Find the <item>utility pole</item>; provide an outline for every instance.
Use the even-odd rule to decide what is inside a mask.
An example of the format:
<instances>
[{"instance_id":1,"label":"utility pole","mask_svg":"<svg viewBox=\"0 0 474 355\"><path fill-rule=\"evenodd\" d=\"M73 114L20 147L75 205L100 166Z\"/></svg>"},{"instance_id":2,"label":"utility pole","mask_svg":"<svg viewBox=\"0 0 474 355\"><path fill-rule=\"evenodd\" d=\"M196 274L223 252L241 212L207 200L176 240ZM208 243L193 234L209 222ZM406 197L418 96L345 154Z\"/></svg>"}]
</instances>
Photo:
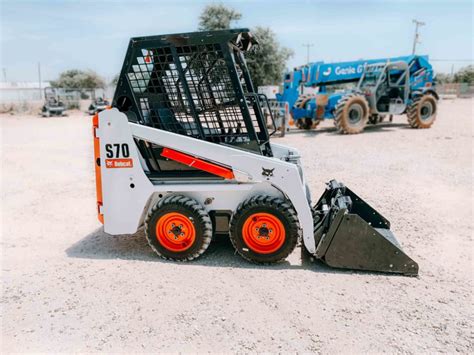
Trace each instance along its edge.
<instances>
[{"instance_id":1,"label":"utility pole","mask_svg":"<svg viewBox=\"0 0 474 355\"><path fill-rule=\"evenodd\" d=\"M302 45L304 46L302 47L306 47L307 49L307 64L309 64L310 60L309 61L310 55L310 47L312 47L315 45L311 43L307 43Z\"/></svg>"},{"instance_id":2,"label":"utility pole","mask_svg":"<svg viewBox=\"0 0 474 355\"><path fill-rule=\"evenodd\" d=\"M39 90L40 96L39 94L40 100L42 100L42 86L41 79L42 81L41 76L41 66L39 61L38 64L38 74L39 86Z\"/></svg>"},{"instance_id":3,"label":"utility pole","mask_svg":"<svg viewBox=\"0 0 474 355\"><path fill-rule=\"evenodd\" d=\"M412 55L414 55L416 51L416 44L419 43L420 43L419 38L419 31L418 33L419 27L426 25L425 24L425 23L416 19L413 19L412 21L415 25L415 31L413 44Z\"/></svg>"}]
</instances>

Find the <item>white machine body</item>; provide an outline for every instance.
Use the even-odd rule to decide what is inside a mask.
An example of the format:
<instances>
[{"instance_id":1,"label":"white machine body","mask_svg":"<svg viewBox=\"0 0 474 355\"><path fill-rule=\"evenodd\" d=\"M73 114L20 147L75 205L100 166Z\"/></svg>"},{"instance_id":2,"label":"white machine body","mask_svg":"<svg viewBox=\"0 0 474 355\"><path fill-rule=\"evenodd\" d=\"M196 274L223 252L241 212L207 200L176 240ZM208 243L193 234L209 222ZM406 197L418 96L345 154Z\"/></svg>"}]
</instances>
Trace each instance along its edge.
<instances>
[{"instance_id":1,"label":"white machine body","mask_svg":"<svg viewBox=\"0 0 474 355\"><path fill-rule=\"evenodd\" d=\"M270 143L274 157L267 157L252 152L213 143L129 122L126 115L115 108L98 113L98 123L94 129L94 136L98 141L99 155L96 159L96 164L100 164L100 176L97 188L102 200L98 202L99 217L104 222L104 232L114 235L135 233L142 224L149 209L160 199L168 195L177 193L188 196L198 201L208 212L217 211L235 211L240 203L253 195L262 194L278 197L284 197L290 201L296 210L305 246L310 253L315 253L316 249L313 231L313 221L310 198L307 189L298 151L287 146ZM182 179L154 180L149 178L146 173L148 169L136 146L134 138L141 139L186 154L222 165L230 167L233 173L233 178L213 181Z\"/></svg>"}]
</instances>

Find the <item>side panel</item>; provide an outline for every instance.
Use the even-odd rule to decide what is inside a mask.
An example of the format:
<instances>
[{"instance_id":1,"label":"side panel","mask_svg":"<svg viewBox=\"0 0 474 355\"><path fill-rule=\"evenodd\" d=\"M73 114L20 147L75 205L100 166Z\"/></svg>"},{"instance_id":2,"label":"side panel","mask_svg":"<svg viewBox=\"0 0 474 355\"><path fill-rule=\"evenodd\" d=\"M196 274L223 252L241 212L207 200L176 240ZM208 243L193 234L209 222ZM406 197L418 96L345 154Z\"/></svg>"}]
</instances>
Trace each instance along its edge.
<instances>
[{"instance_id":1,"label":"side panel","mask_svg":"<svg viewBox=\"0 0 474 355\"><path fill-rule=\"evenodd\" d=\"M99 127L96 131L96 135L100 138L101 164L102 188L104 229L107 234L122 234L135 233L139 225L143 211L153 191L153 186L144 173L140 163L138 153L132 137L127 118L124 114L120 114L116 109L99 112Z\"/></svg>"},{"instance_id":2,"label":"side panel","mask_svg":"<svg viewBox=\"0 0 474 355\"><path fill-rule=\"evenodd\" d=\"M204 204L205 198L214 198L206 208L211 209L233 209L244 199L261 191L274 195L286 196L295 207L302 227L306 247L310 252L314 252L313 223L310 206L307 199L303 178L298 166L278 159L261 156L257 154L180 135L128 122L126 115L114 109L99 113L99 129L95 131L100 140L101 164L104 228L107 233L114 234L134 233L139 226L150 200L169 193L185 193L196 198ZM139 155L132 137L135 137L223 165L229 166L234 172L236 180L225 180L217 182L193 181L186 180L169 182L162 180L153 185L144 172L139 160Z\"/></svg>"}]
</instances>

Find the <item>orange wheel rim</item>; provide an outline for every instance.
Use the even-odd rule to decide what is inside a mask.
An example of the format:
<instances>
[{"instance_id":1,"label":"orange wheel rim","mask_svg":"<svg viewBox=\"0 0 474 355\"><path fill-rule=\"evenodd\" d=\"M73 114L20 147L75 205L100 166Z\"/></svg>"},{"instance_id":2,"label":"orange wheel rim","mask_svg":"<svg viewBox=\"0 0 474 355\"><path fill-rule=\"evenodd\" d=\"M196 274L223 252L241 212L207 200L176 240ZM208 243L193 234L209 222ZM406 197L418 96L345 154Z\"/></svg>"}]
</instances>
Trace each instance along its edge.
<instances>
[{"instance_id":1,"label":"orange wheel rim","mask_svg":"<svg viewBox=\"0 0 474 355\"><path fill-rule=\"evenodd\" d=\"M180 213L174 212L170 212L160 217L156 224L156 237L159 243L165 248L174 252L181 252L190 248L193 244L196 238L196 233L195 228L191 220L186 216Z\"/></svg>"},{"instance_id":2,"label":"orange wheel rim","mask_svg":"<svg viewBox=\"0 0 474 355\"><path fill-rule=\"evenodd\" d=\"M247 218L242 227L242 234L245 244L253 251L260 254L269 254L275 252L282 246L285 241L286 233L282 222L274 215L267 213L254 213Z\"/></svg>"}]
</instances>

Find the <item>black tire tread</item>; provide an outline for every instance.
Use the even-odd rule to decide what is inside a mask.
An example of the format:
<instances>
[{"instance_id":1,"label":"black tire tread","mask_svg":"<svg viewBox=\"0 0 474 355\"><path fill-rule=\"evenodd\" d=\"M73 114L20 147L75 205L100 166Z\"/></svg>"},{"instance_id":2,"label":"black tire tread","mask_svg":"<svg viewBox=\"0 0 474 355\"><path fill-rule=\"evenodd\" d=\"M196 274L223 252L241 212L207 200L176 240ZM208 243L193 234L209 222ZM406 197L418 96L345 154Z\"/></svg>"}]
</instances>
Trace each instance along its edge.
<instances>
[{"instance_id":1,"label":"black tire tread","mask_svg":"<svg viewBox=\"0 0 474 355\"><path fill-rule=\"evenodd\" d=\"M336 106L334 112L335 110L334 124L339 133L344 134L356 134L362 132L364 128L367 123L369 116L369 107L367 101L364 96L354 93L350 93L339 100ZM354 98L360 98L363 103L364 101L364 108L367 116L363 120L365 121L361 130L355 130L348 127L345 121L344 113L344 109L346 105L350 103Z\"/></svg>"},{"instance_id":2,"label":"black tire tread","mask_svg":"<svg viewBox=\"0 0 474 355\"><path fill-rule=\"evenodd\" d=\"M260 264L270 264L279 262L287 258L293 251L298 243L300 226L296 211L290 202L281 198L263 195L256 195L240 203L235 212L231 218L229 232L231 242L236 251L238 252L241 257L250 262ZM246 254L241 252L236 242L236 236L233 234L237 223L245 212L249 209L262 206L276 209L280 211L287 219L290 225L290 234L289 232L290 243L284 254L273 260L263 262L258 260L253 259Z\"/></svg>"},{"instance_id":3,"label":"black tire tread","mask_svg":"<svg viewBox=\"0 0 474 355\"><path fill-rule=\"evenodd\" d=\"M209 215L197 201L191 198L181 195L170 195L159 200L148 212L144 222L145 228L145 235L148 243L154 252L160 257L167 260L180 261L190 261L195 259L202 255L207 249L212 239L213 232L211 219ZM179 205L189 209L199 216L199 220L194 223L200 223L203 227L203 244L198 250L185 258L179 259L163 255L153 244L151 241L151 237L148 232L148 224L154 213L166 205Z\"/></svg>"},{"instance_id":4,"label":"black tire tread","mask_svg":"<svg viewBox=\"0 0 474 355\"><path fill-rule=\"evenodd\" d=\"M437 110L437 106L436 99L433 95L429 94L422 95L420 94L415 96L411 105L407 109L407 118L409 125L413 128L421 129L426 128L430 128L436 119ZM435 102L435 110L433 115L433 119L429 125L421 125L421 119L419 116L419 105L422 100L427 96L432 97Z\"/></svg>"}]
</instances>

